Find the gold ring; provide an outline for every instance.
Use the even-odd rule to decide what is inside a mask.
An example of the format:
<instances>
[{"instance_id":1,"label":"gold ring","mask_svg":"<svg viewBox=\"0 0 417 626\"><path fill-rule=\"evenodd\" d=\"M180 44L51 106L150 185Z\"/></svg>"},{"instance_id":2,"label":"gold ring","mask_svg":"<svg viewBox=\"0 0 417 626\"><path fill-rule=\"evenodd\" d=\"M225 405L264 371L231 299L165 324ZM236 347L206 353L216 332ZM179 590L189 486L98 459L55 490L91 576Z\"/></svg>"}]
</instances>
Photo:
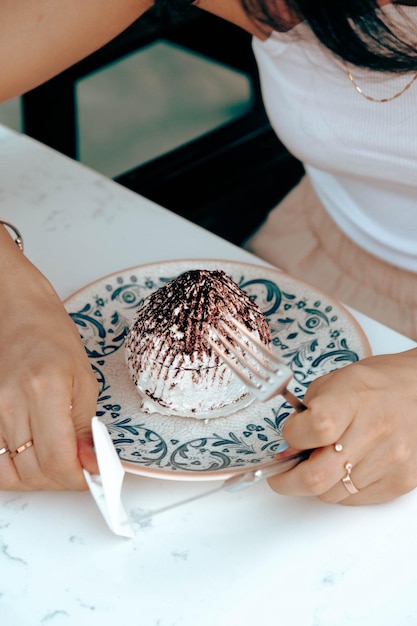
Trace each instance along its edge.
<instances>
[{"instance_id":1,"label":"gold ring","mask_svg":"<svg viewBox=\"0 0 417 626\"><path fill-rule=\"evenodd\" d=\"M0 450L0 455L10 452L10 450L6 447L2 447Z\"/></svg>"},{"instance_id":2,"label":"gold ring","mask_svg":"<svg viewBox=\"0 0 417 626\"><path fill-rule=\"evenodd\" d=\"M33 440L30 440L18 447L15 451L11 452L10 453L10 459L14 459L16 456L32 446L33 446Z\"/></svg>"},{"instance_id":3,"label":"gold ring","mask_svg":"<svg viewBox=\"0 0 417 626\"><path fill-rule=\"evenodd\" d=\"M354 484L351 479L352 464L348 462L347 462L344 467L345 467L346 473L344 477L342 478L342 482L348 492L352 495L353 495L359 492L359 490Z\"/></svg>"}]
</instances>

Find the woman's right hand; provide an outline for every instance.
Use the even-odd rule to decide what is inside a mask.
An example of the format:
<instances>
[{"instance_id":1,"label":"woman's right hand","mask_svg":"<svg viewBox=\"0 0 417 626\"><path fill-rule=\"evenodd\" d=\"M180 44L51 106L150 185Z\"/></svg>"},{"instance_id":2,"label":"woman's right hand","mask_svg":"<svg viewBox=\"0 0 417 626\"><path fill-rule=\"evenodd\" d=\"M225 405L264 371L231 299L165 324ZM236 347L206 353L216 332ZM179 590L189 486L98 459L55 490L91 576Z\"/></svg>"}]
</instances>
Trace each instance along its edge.
<instances>
[{"instance_id":1,"label":"woman's right hand","mask_svg":"<svg viewBox=\"0 0 417 626\"><path fill-rule=\"evenodd\" d=\"M0 455L0 490L68 489L79 490L86 488L82 467L95 473L97 468L90 430L91 417L95 415L98 386L77 329L50 283L23 255L4 228L0 228L0 262L2 281L0 340L0 450L4 448L12 452L31 440L34 444L14 456L7 452Z\"/></svg>"},{"instance_id":2,"label":"woman's right hand","mask_svg":"<svg viewBox=\"0 0 417 626\"><path fill-rule=\"evenodd\" d=\"M417 488L417 347L401 353L372 356L322 376L311 383L304 398L308 408L301 413L293 412L288 418L283 428L283 434L290 447L296 450L314 450L307 459L289 471L268 479L271 487L280 494L303 496L315 496L324 502L351 505L374 504L389 501Z\"/></svg>"}]
</instances>

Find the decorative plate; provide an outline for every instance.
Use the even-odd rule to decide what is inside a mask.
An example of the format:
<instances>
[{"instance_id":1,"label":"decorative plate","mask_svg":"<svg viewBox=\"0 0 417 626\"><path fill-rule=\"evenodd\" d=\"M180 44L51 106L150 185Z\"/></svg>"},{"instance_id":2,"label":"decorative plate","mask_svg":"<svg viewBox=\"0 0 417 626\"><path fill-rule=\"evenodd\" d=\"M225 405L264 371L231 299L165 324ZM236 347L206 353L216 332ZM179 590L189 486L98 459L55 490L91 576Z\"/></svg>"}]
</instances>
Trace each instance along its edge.
<instances>
[{"instance_id":1,"label":"decorative plate","mask_svg":"<svg viewBox=\"0 0 417 626\"><path fill-rule=\"evenodd\" d=\"M140 266L120 271L88 285L67 299L64 305L78 328L100 385L97 414L106 425L126 471L160 478L191 480L227 479L237 471L256 468L272 460L275 454L287 448L282 433L283 421L293 409L279 396L266 403L255 401L249 406L227 417L204 420L145 414L140 410L140 397L129 375L123 348L125 335L136 309L146 296L185 271L191 269L223 269L251 297L255 299L267 318L271 328L273 350L293 369L294 377L289 389L302 398L309 384L317 377L370 355L369 343L359 325L345 308L323 292L276 269L255 265L219 260L179 260Z\"/></svg>"}]
</instances>

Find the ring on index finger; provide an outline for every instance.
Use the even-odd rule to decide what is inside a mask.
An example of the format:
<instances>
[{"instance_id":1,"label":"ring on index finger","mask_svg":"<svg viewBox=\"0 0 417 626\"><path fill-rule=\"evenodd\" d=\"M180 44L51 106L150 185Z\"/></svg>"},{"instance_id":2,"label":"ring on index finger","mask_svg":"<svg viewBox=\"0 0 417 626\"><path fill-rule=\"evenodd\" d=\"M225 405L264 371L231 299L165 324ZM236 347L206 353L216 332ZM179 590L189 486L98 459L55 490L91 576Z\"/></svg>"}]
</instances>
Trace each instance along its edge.
<instances>
[{"instance_id":1,"label":"ring on index finger","mask_svg":"<svg viewBox=\"0 0 417 626\"><path fill-rule=\"evenodd\" d=\"M21 445L12 452L10 452L10 459L14 459L17 455L23 452L27 449L33 446L33 440L31 439Z\"/></svg>"},{"instance_id":2,"label":"ring on index finger","mask_svg":"<svg viewBox=\"0 0 417 626\"><path fill-rule=\"evenodd\" d=\"M9 453L10 451L8 447L7 446L3 446L5 447L0 448L0 456L6 453Z\"/></svg>"}]
</instances>

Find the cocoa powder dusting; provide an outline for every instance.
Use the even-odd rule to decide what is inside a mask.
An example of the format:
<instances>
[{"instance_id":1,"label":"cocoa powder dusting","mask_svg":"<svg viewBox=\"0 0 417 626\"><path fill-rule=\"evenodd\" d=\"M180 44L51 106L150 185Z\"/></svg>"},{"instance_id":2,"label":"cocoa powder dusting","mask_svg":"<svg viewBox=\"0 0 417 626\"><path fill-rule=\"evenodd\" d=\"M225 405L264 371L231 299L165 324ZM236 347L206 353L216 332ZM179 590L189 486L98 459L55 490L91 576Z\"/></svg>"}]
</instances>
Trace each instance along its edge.
<instances>
[{"instance_id":1,"label":"cocoa powder dusting","mask_svg":"<svg viewBox=\"0 0 417 626\"><path fill-rule=\"evenodd\" d=\"M157 336L162 339L160 352L164 353L165 366L169 365L165 358L169 354L172 361L179 354L189 355L192 359L193 353L212 352L204 338L210 324L217 327L218 321L228 314L244 323L248 329L259 333L261 340L267 343L270 337L268 323L258 307L223 271L193 270L183 274L146 298L138 312L133 331L146 342L146 336Z\"/></svg>"}]
</instances>

